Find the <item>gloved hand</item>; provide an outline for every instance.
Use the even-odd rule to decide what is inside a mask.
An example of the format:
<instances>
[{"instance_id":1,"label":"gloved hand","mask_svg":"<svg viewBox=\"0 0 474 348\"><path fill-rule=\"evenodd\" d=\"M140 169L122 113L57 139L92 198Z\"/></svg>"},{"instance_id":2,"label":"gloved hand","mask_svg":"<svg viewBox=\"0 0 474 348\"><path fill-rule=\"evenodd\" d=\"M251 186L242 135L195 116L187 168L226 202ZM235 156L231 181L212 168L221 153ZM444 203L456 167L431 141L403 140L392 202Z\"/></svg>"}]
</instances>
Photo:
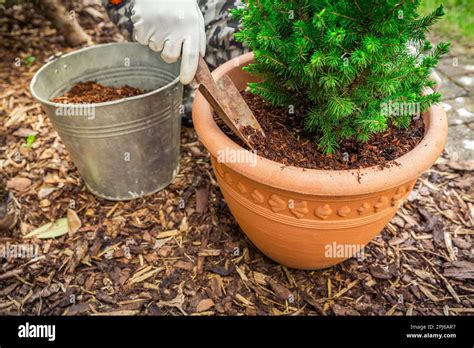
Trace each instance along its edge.
<instances>
[{"instance_id":1,"label":"gloved hand","mask_svg":"<svg viewBox=\"0 0 474 348\"><path fill-rule=\"evenodd\" d=\"M162 52L161 56L166 63L175 63L181 55L181 66L180 79L183 84L189 84L194 78L197 68L200 54L204 58L206 47L206 39L203 16L197 3L197 0L134 0L133 5L133 14L131 18L134 25L134 32L135 40L144 45L149 46L153 51Z\"/></svg>"}]
</instances>

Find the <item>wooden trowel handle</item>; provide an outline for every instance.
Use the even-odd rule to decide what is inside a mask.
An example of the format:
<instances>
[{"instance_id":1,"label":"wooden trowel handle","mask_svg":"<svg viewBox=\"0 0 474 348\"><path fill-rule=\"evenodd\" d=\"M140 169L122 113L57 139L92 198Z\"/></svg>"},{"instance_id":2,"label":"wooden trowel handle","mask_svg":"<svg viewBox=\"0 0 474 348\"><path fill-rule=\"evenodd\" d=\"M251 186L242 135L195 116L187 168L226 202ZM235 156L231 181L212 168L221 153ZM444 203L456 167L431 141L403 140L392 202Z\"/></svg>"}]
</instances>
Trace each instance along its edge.
<instances>
[{"instance_id":1,"label":"wooden trowel handle","mask_svg":"<svg viewBox=\"0 0 474 348\"><path fill-rule=\"evenodd\" d=\"M216 96L217 96L219 92L218 89L217 85L211 73L207 64L203 58L199 58L198 68L195 77L195 78L199 84L204 84L208 88L209 92Z\"/></svg>"}]
</instances>

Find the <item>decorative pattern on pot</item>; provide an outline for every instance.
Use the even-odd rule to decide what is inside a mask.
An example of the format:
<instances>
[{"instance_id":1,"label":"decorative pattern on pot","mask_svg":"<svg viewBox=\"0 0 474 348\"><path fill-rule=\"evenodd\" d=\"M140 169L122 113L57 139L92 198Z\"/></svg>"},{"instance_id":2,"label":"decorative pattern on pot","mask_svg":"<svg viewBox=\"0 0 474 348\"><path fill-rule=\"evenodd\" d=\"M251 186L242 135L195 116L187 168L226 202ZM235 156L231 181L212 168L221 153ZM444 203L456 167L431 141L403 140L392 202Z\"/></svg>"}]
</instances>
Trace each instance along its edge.
<instances>
[{"instance_id":1,"label":"decorative pattern on pot","mask_svg":"<svg viewBox=\"0 0 474 348\"><path fill-rule=\"evenodd\" d=\"M307 215L309 211L307 201L295 202L290 199L289 202L289 209L292 214L298 218L301 219Z\"/></svg>"},{"instance_id":2,"label":"decorative pattern on pot","mask_svg":"<svg viewBox=\"0 0 474 348\"><path fill-rule=\"evenodd\" d=\"M337 214L341 217L344 217L348 216L351 212L351 210L349 206L346 205L344 206L339 209Z\"/></svg>"},{"instance_id":3,"label":"decorative pattern on pot","mask_svg":"<svg viewBox=\"0 0 474 348\"><path fill-rule=\"evenodd\" d=\"M255 203L260 204L264 202L264 198L263 194L259 191L255 189L252 193L251 196L252 198Z\"/></svg>"},{"instance_id":4,"label":"decorative pattern on pot","mask_svg":"<svg viewBox=\"0 0 474 348\"><path fill-rule=\"evenodd\" d=\"M370 204L369 204L366 202L364 202L357 210L358 214L361 215L362 215L370 209Z\"/></svg>"},{"instance_id":5,"label":"decorative pattern on pot","mask_svg":"<svg viewBox=\"0 0 474 348\"><path fill-rule=\"evenodd\" d=\"M299 219L327 221L338 221L346 219L354 220L383 212L388 209L392 211L398 208L405 197L411 190L415 183L414 181L393 189L387 192L380 193L355 199L348 204L336 199L331 201L321 196L321 201L313 200L304 200L293 197L287 197L281 194L278 194L271 190L265 191L260 187L256 188L252 187L252 183L233 171L224 164L220 163L213 159L213 165L217 174L222 178L224 182L218 179L221 185L226 185L236 194L240 195L242 199L248 200L250 204L256 204L268 210L268 213L280 214Z\"/></svg>"},{"instance_id":6,"label":"decorative pattern on pot","mask_svg":"<svg viewBox=\"0 0 474 348\"><path fill-rule=\"evenodd\" d=\"M381 196L378 201L374 206L375 213L376 212L378 212L383 209L387 207L388 207L389 201L388 197L384 196Z\"/></svg>"},{"instance_id":7,"label":"decorative pattern on pot","mask_svg":"<svg viewBox=\"0 0 474 348\"><path fill-rule=\"evenodd\" d=\"M237 185L237 189L238 189L240 193L244 194L247 193L247 187L240 182L239 181Z\"/></svg>"},{"instance_id":8,"label":"decorative pattern on pot","mask_svg":"<svg viewBox=\"0 0 474 348\"><path fill-rule=\"evenodd\" d=\"M287 206L287 202L283 200L277 195L272 195L270 198L269 202L268 202L273 212L277 213L278 212L285 210Z\"/></svg>"},{"instance_id":9,"label":"decorative pattern on pot","mask_svg":"<svg viewBox=\"0 0 474 348\"><path fill-rule=\"evenodd\" d=\"M403 199L403 198L411 189L412 188L408 189L407 188L403 186L399 188L398 188L395 195L392 197L391 202L392 206L396 206L400 205Z\"/></svg>"},{"instance_id":10,"label":"decorative pattern on pot","mask_svg":"<svg viewBox=\"0 0 474 348\"><path fill-rule=\"evenodd\" d=\"M319 218L324 220L328 218L332 213L333 212L329 204L325 204L315 209L315 215Z\"/></svg>"}]
</instances>

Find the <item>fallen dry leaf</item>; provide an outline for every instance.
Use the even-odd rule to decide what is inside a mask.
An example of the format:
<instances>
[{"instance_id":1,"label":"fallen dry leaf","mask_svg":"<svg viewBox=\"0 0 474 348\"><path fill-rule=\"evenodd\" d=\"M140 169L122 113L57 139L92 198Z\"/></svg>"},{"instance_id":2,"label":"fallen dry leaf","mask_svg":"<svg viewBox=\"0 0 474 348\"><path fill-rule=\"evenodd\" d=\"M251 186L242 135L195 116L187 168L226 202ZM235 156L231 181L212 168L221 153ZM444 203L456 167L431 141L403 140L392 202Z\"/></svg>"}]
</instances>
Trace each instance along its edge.
<instances>
[{"instance_id":1,"label":"fallen dry leaf","mask_svg":"<svg viewBox=\"0 0 474 348\"><path fill-rule=\"evenodd\" d=\"M51 186L42 186L38 191L38 198L41 200L45 198L50 195L50 194L56 190L56 188Z\"/></svg>"},{"instance_id":2,"label":"fallen dry leaf","mask_svg":"<svg viewBox=\"0 0 474 348\"><path fill-rule=\"evenodd\" d=\"M22 192L29 188L31 186L32 182L30 179L22 177L15 177L7 181L7 188L18 192Z\"/></svg>"},{"instance_id":3,"label":"fallen dry leaf","mask_svg":"<svg viewBox=\"0 0 474 348\"><path fill-rule=\"evenodd\" d=\"M54 238L59 237L68 233L68 226L66 217L56 221L48 223L34 230L27 234L24 238L30 238L34 236L38 238L43 239Z\"/></svg>"},{"instance_id":4,"label":"fallen dry leaf","mask_svg":"<svg viewBox=\"0 0 474 348\"><path fill-rule=\"evenodd\" d=\"M82 224L81 220L80 219L75 211L71 209L68 209L67 213L68 231L69 236L72 236L77 230L81 228Z\"/></svg>"}]
</instances>

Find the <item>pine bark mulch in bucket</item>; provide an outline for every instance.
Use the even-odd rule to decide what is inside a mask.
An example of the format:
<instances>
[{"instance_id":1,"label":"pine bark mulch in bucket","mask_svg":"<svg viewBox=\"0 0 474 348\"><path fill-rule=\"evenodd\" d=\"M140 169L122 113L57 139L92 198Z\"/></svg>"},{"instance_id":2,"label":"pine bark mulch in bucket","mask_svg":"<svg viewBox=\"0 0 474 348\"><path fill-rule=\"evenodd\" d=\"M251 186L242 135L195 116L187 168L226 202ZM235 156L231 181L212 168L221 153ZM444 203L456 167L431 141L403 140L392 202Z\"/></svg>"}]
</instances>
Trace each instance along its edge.
<instances>
[{"instance_id":1,"label":"pine bark mulch in bucket","mask_svg":"<svg viewBox=\"0 0 474 348\"><path fill-rule=\"evenodd\" d=\"M69 104L98 103L112 101L143 94L148 92L128 85L116 87L109 86L105 86L95 81L89 81L85 82L81 82L76 84L68 91L62 95L52 99L51 101L56 103Z\"/></svg>"},{"instance_id":2,"label":"pine bark mulch in bucket","mask_svg":"<svg viewBox=\"0 0 474 348\"><path fill-rule=\"evenodd\" d=\"M303 118L302 110L295 109L291 115L286 108L272 106L260 97L249 92L242 92L244 98L265 132L265 138L259 134L252 134L252 128L243 129L244 133L251 135L251 140L254 145L258 155L283 164L310 169L335 170L357 169L375 166L384 167L396 164L396 158L400 157L410 151L422 140L424 133L424 124L421 117L414 119L408 128L398 128L391 126L385 132L373 135L368 143L360 144L352 140L342 141L339 149L333 155L324 155L317 147L317 139L306 132L302 123ZM245 147L242 141L231 132L220 119L216 121L229 137L241 146Z\"/></svg>"}]
</instances>

